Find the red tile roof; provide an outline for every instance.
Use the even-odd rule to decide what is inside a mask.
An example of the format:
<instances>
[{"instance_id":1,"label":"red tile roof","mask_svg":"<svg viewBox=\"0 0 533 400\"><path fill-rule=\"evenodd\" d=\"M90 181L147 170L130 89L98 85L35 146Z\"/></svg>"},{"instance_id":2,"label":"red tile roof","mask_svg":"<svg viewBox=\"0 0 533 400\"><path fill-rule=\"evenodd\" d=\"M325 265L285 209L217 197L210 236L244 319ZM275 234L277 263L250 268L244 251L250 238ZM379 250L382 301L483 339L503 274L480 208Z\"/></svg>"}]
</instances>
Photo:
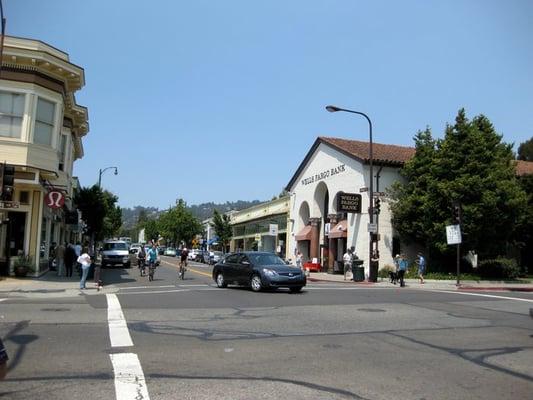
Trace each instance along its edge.
<instances>
[{"instance_id":1,"label":"red tile roof","mask_svg":"<svg viewBox=\"0 0 533 400\"><path fill-rule=\"evenodd\" d=\"M533 174L533 162L529 161L516 160L516 174L519 176L528 175Z\"/></svg>"},{"instance_id":2,"label":"red tile roof","mask_svg":"<svg viewBox=\"0 0 533 400\"><path fill-rule=\"evenodd\" d=\"M373 142L373 159L374 163L379 164L383 163L388 164L395 164L402 165L408 160L414 156L416 148L403 146L382 144ZM367 162L369 161L369 142L329 137L319 137L320 140L346 153Z\"/></svg>"}]
</instances>

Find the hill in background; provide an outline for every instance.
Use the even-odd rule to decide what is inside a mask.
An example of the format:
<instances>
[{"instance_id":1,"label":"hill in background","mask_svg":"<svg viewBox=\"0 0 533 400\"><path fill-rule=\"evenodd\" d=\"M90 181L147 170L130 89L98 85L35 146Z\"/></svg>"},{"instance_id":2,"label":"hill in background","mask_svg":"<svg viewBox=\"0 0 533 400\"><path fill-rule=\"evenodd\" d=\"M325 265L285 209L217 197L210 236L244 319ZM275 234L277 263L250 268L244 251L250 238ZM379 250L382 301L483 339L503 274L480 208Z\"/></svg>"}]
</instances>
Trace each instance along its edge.
<instances>
[{"instance_id":1,"label":"hill in background","mask_svg":"<svg viewBox=\"0 0 533 400\"><path fill-rule=\"evenodd\" d=\"M214 209L216 209L220 212L224 213L233 210L237 211L262 203L259 200L247 201L238 200L240 201L222 203L218 204L212 202L195 205L187 206L187 209L196 217L201 221L212 217ZM134 208L122 208L122 222L123 220L122 229L130 229L134 228L137 222L140 213L143 209L150 219L155 218L164 210L159 210L158 208L152 207L135 206Z\"/></svg>"}]
</instances>

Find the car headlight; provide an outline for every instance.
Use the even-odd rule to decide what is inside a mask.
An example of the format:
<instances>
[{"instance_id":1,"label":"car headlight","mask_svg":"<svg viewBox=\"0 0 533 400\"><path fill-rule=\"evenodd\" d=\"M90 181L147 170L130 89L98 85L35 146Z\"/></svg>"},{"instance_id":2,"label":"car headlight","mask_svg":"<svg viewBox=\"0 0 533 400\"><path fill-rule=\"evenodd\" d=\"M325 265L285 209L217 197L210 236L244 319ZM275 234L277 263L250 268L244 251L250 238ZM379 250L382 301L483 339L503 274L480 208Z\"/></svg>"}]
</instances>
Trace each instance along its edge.
<instances>
[{"instance_id":1,"label":"car headlight","mask_svg":"<svg viewBox=\"0 0 533 400\"><path fill-rule=\"evenodd\" d=\"M278 276L278 273L274 270L266 268L264 268L263 271L266 276L270 277L274 277Z\"/></svg>"}]
</instances>

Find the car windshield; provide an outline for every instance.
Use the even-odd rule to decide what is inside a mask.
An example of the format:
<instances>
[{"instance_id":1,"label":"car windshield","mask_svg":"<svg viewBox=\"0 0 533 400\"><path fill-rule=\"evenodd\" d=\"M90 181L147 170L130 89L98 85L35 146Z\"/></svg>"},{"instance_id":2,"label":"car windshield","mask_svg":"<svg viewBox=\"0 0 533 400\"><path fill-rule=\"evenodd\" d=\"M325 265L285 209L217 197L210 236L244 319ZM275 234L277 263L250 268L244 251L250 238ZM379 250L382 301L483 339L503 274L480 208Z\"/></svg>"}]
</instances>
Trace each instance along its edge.
<instances>
[{"instance_id":1,"label":"car windshield","mask_svg":"<svg viewBox=\"0 0 533 400\"><path fill-rule=\"evenodd\" d=\"M222 256L223 254L224 253L220 251L216 251L212 253L216 256Z\"/></svg>"},{"instance_id":2,"label":"car windshield","mask_svg":"<svg viewBox=\"0 0 533 400\"><path fill-rule=\"evenodd\" d=\"M248 254L248 256L253 264L256 265L262 266L263 265L285 265L285 262L279 257L274 254L264 253L260 253L256 254Z\"/></svg>"},{"instance_id":3,"label":"car windshield","mask_svg":"<svg viewBox=\"0 0 533 400\"><path fill-rule=\"evenodd\" d=\"M126 243L122 242L112 242L110 243L104 243L104 250L128 250L128 247Z\"/></svg>"}]
</instances>

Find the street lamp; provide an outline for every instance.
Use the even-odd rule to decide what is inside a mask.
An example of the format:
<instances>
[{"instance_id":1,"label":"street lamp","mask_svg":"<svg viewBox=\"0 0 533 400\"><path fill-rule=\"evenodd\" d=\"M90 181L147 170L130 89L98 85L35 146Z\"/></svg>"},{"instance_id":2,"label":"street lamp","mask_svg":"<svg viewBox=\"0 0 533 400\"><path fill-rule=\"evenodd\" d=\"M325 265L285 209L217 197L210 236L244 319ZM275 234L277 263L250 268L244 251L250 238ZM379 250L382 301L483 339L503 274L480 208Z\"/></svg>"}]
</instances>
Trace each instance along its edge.
<instances>
[{"instance_id":1,"label":"street lamp","mask_svg":"<svg viewBox=\"0 0 533 400\"><path fill-rule=\"evenodd\" d=\"M112 167L107 167L103 169L100 169L99 172L98 187L101 188L101 177L102 175L106 170L113 169L115 170L114 175L118 175L118 168L116 167L110 166Z\"/></svg>"},{"instance_id":2,"label":"street lamp","mask_svg":"<svg viewBox=\"0 0 533 400\"><path fill-rule=\"evenodd\" d=\"M332 105L329 105L325 107L328 112L339 112L339 111L357 114L365 117L368 122L369 126L369 166L370 172L369 195L370 199L369 212L369 216L370 224L373 224L374 218L374 214L373 197L374 193L373 186L373 152L372 129L372 123L369 117L365 113L357 111L340 108ZM369 245L369 273L372 267L373 251L373 233L369 232L370 236Z\"/></svg>"}]
</instances>

